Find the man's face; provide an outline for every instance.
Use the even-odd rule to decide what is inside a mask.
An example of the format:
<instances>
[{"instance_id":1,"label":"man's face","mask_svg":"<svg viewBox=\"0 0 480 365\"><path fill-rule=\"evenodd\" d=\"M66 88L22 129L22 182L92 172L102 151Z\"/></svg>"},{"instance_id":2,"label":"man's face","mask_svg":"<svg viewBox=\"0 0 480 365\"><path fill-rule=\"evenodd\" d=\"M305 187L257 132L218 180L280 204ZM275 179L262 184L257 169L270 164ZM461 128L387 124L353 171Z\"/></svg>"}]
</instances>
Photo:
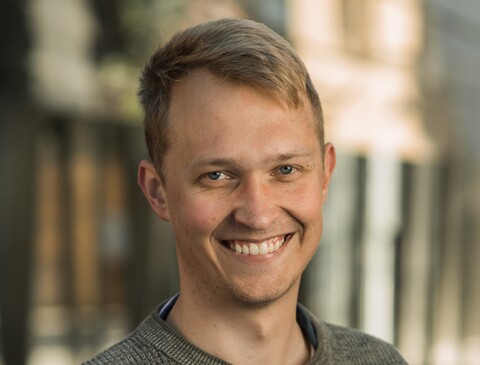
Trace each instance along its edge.
<instances>
[{"instance_id":1,"label":"man's face","mask_svg":"<svg viewBox=\"0 0 480 365\"><path fill-rule=\"evenodd\" d=\"M170 147L164 161L166 184L159 184L157 206L151 204L160 218L170 221L175 233L179 266L181 291L195 291L218 299L239 301L244 304L269 303L298 288L300 276L317 248L322 232L322 208L335 158L333 147L327 144L324 170L321 148L317 136L312 111L307 100L304 108L294 110L262 96L251 88L222 81L205 71L195 71L174 86L168 119Z\"/></svg>"}]
</instances>

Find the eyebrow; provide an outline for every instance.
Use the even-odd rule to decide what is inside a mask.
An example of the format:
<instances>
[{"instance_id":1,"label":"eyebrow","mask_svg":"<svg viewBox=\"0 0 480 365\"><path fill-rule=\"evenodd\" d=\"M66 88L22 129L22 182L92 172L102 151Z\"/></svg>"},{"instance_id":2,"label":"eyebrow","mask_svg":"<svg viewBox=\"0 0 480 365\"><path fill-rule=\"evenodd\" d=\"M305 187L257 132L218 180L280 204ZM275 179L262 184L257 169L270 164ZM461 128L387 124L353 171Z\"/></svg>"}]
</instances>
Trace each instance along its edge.
<instances>
[{"instance_id":1,"label":"eyebrow","mask_svg":"<svg viewBox=\"0 0 480 365\"><path fill-rule=\"evenodd\" d=\"M200 168L206 166L238 166L240 165L238 161L236 159L232 158L204 158L206 159L201 159L194 162L191 166L191 168L195 169Z\"/></svg>"},{"instance_id":2,"label":"eyebrow","mask_svg":"<svg viewBox=\"0 0 480 365\"><path fill-rule=\"evenodd\" d=\"M313 161L313 157L311 154L304 152L292 152L290 153L284 153L276 155L271 159L269 160L274 161L279 161L279 162L283 161L287 161L296 158L301 158L311 160Z\"/></svg>"},{"instance_id":3,"label":"eyebrow","mask_svg":"<svg viewBox=\"0 0 480 365\"><path fill-rule=\"evenodd\" d=\"M232 158L208 158L208 157L194 162L190 167L194 169L200 168L206 166L227 166L238 167L241 165L238 159ZM314 160L312 155L308 153L304 152L294 152L275 154L266 159L266 161L273 162L285 162L297 158L306 159L312 164Z\"/></svg>"}]
</instances>

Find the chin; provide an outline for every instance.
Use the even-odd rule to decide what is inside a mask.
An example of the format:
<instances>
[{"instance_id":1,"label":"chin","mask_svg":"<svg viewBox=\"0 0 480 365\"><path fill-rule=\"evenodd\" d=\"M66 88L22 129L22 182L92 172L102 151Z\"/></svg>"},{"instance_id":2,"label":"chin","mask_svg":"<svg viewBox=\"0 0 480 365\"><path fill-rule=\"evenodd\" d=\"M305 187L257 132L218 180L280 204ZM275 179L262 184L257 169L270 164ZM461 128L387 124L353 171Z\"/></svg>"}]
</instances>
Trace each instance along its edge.
<instances>
[{"instance_id":1,"label":"chin","mask_svg":"<svg viewBox=\"0 0 480 365\"><path fill-rule=\"evenodd\" d=\"M248 288L233 288L230 292L233 301L234 301L245 307L254 308L261 308L266 307L274 303L287 296L287 294L292 294L298 286L298 280L295 280L287 286L282 285L281 287L276 286L267 288L253 288L253 290Z\"/></svg>"}]
</instances>

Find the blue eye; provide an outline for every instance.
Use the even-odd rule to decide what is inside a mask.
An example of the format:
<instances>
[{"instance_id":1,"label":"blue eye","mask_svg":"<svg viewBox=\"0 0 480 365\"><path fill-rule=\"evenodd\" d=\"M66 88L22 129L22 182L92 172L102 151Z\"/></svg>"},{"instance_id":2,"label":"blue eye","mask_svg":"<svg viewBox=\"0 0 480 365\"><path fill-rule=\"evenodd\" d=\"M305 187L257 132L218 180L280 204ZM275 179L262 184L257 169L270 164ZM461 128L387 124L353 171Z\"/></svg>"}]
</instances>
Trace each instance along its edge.
<instances>
[{"instance_id":1,"label":"blue eye","mask_svg":"<svg viewBox=\"0 0 480 365\"><path fill-rule=\"evenodd\" d=\"M281 173L279 174L287 175L292 173L294 169L293 167L289 165L284 165L286 166L282 166L277 170Z\"/></svg>"},{"instance_id":2,"label":"blue eye","mask_svg":"<svg viewBox=\"0 0 480 365\"><path fill-rule=\"evenodd\" d=\"M215 172L211 172L207 174L207 177L211 180L217 180L221 178L223 174L224 173L222 173L218 171L213 171Z\"/></svg>"}]
</instances>

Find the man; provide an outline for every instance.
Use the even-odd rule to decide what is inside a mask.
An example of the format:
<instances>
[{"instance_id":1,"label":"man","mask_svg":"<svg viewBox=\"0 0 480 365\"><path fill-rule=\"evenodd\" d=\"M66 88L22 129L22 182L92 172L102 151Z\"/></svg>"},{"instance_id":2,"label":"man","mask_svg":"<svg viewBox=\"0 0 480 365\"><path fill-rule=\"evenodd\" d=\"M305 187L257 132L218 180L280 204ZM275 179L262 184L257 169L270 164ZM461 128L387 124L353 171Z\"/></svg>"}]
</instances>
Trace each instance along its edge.
<instances>
[{"instance_id":1,"label":"man","mask_svg":"<svg viewBox=\"0 0 480 365\"><path fill-rule=\"evenodd\" d=\"M321 322L297 302L301 275L317 248L322 232L322 208L335 162L334 146L324 143L323 118L319 99L303 63L285 40L263 25L248 20L224 19L194 26L176 35L153 55L143 72L139 94L145 115L146 139L151 161L141 161L138 172L139 184L156 215L161 219L171 223L175 234L180 283L179 295L163 303L128 337L88 362L93 364L406 364L394 347L357 331L341 328Z\"/></svg>"}]
</instances>

